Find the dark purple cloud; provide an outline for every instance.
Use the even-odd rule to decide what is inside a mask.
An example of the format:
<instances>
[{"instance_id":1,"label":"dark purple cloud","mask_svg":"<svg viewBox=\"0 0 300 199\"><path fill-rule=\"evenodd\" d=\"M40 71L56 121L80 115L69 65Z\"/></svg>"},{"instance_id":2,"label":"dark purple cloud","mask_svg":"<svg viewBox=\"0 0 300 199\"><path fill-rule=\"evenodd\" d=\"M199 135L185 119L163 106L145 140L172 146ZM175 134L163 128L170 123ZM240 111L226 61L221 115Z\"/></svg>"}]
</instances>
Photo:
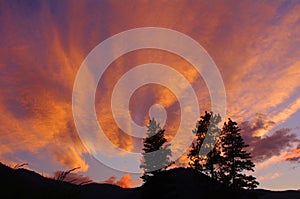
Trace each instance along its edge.
<instances>
[{"instance_id":1,"label":"dark purple cloud","mask_svg":"<svg viewBox=\"0 0 300 199\"><path fill-rule=\"evenodd\" d=\"M281 154L285 150L293 147L293 144L300 142L300 141L295 134L290 133L291 129L289 128L283 128L276 131L273 134L262 137L260 136L256 136L255 133L260 130L267 130L269 127L274 125L274 122L267 120L265 115L257 114L252 122L246 121L240 124L241 129L241 133L246 143L250 145L249 149L252 155L255 162L260 162L268 159L273 156L277 156Z\"/></svg>"}]
</instances>

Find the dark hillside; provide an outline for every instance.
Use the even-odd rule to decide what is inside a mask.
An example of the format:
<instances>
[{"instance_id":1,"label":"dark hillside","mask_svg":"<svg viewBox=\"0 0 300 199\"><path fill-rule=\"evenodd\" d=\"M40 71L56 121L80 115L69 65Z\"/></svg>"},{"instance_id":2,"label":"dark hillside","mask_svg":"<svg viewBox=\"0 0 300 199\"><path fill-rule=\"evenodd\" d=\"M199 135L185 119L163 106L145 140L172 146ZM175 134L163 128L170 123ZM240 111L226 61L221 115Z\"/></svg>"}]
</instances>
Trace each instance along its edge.
<instances>
[{"instance_id":1,"label":"dark hillside","mask_svg":"<svg viewBox=\"0 0 300 199\"><path fill-rule=\"evenodd\" d=\"M0 198L24 199L31 198L54 199L58 198L71 199L94 199L99 198L104 199L108 198L129 199L141 198L150 199L156 198L166 199L170 198L174 199L189 198L206 198L210 199L217 198L227 199L238 198L242 198L283 199L287 198L300 199L300 191L289 191L277 192L262 190L247 191L243 190L237 192L233 192L227 189L225 186L203 174L190 169L178 168L162 172L153 177L142 186L137 188L125 189L114 185L106 184L98 184L94 183L85 185L76 185L43 177L35 172L24 169L13 169L0 163Z\"/></svg>"},{"instance_id":2,"label":"dark hillside","mask_svg":"<svg viewBox=\"0 0 300 199\"><path fill-rule=\"evenodd\" d=\"M243 191L239 191L237 194L229 190L222 184L201 173L197 172L192 169L178 168L163 172L159 173L158 175L154 177L142 187L145 194L143 198L171 198L175 199L180 198L195 198L195 196L200 196L197 198L211 198L209 199L218 198L226 199L233 198L256 198L254 197L249 197L253 194Z\"/></svg>"}]
</instances>

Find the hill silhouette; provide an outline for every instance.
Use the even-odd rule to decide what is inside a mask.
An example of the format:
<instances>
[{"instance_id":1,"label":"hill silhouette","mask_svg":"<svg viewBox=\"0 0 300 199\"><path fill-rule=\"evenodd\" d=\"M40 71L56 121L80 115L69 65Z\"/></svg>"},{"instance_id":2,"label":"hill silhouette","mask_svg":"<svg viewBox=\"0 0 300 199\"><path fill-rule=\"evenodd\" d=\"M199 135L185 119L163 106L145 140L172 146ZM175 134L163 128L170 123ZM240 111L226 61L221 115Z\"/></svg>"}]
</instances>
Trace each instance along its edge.
<instances>
[{"instance_id":1,"label":"hill silhouette","mask_svg":"<svg viewBox=\"0 0 300 199\"><path fill-rule=\"evenodd\" d=\"M190 169L180 168L174 169L159 173L146 182L143 186L129 189L120 187L115 185L94 183L83 185L77 185L44 177L37 173L23 168L17 169L13 169L0 163L0 198L41 198L45 199L50 198L90 199L103 198L103 199L110 198L130 199L141 198L158 198L165 199L170 198L174 199L181 198L220 198L224 199L231 198L260 198L264 199L275 198L291 198L300 199L300 191L292 191L276 192L264 190L254 190L250 191L244 190L235 191L235 192L228 190L225 186L218 182L203 174Z\"/></svg>"}]
</instances>

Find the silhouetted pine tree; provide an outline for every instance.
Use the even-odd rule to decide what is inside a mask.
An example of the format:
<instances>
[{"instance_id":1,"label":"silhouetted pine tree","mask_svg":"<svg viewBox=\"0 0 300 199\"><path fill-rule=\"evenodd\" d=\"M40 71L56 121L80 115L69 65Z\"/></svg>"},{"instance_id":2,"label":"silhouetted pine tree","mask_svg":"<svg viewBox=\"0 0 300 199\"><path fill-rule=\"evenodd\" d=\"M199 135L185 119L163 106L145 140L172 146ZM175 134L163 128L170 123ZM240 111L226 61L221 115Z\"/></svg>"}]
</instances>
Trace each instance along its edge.
<instances>
[{"instance_id":1,"label":"silhouetted pine tree","mask_svg":"<svg viewBox=\"0 0 300 199\"><path fill-rule=\"evenodd\" d=\"M140 166L143 170L144 172L141 177L145 182L151 176L155 175L155 173L159 172L164 170L173 163L170 159L171 157L171 151L169 148L170 144L165 144L167 141L164 134L165 130L161 128L159 124L153 118L149 123L147 127L147 137L143 139L143 158L142 162Z\"/></svg>"},{"instance_id":2,"label":"silhouetted pine tree","mask_svg":"<svg viewBox=\"0 0 300 199\"><path fill-rule=\"evenodd\" d=\"M240 133L240 129L237 125L237 123L233 121L229 118L227 123L225 122L222 132L221 138L222 146L222 154L223 158L221 164L220 171L218 172L219 176L219 180L233 189L244 188L252 189L256 188L259 183L255 180L257 179L251 175L248 175L243 172L248 171L254 171L255 166L251 159L251 154L243 150L250 145L245 144L242 137Z\"/></svg>"},{"instance_id":3,"label":"silhouetted pine tree","mask_svg":"<svg viewBox=\"0 0 300 199\"><path fill-rule=\"evenodd\" d=\"M198 171L203 172L209 175L216 180L217 177L215 168L221 160L220 151L220 142L217 141L221 131L218 125L222 118L218 115L213 115L213 113L205 112L205 113L196 124L196 129L192 131L195 134L196 138L195 142L193 143L188 155L187 155L190 161L189 163L190 167ZM208 148L206 149L212 150L208 154L201 156L199 155L201 147ZM207 139L206 145L203 143L205 138Z\"/></svg>"},{"instance_id":4,"label":"silhouetted pine tree","mask_svg":"<svg viewBox=\"0 0 300 199\"><path fill-rule=\"evenodd\" d=\"M217 179L218 177L217 173L220 166L220 163L223 159L222 155L221 157L220 146L220 142L217 142L215 146L212 150L212 151L207 154L205 158L206 158L205 163L204 161L203 167L204 173L208 174L210 176L214 179Z\"/></svg>"}]
</instances>

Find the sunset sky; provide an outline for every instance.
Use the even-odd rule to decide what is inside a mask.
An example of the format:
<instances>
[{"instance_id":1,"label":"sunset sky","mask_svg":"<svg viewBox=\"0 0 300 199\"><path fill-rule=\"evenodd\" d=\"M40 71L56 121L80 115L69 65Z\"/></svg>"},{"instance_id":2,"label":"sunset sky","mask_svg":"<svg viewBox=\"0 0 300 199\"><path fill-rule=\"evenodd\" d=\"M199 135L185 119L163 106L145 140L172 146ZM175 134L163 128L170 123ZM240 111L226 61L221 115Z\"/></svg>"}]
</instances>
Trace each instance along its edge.
<instances>
[{"instance_id":1,"label":"sunset sky","mask_svg":"<svg viewBox=\"0 0 300 199\"><path fill-rule=\"evenodd\" d=\"M87 150L80 140L74 123L72 111L72 89L78 69L87 55L99 44L106 39L121 32L135 28L148 27L162 27L182 32L201 44L217 65L223 80L226 92L227 116L238 122L245 140L249 144L256 167L255 175L260 183L260 188L275 190L300 189L300 1L275 1L230 0L226 1L176 0L172 1L158 0L123 1L119 0L80 1L64 0L34 1L0 0L0 161L11 166L25 162L29 164L28 168L48 176L54 175L55 171L68 169L80 166L81 170L80 175L87 176L96 182L118 183L123 186L136 186L140 184L138 175L114 170L97 161ZM141 139L135 138L122 131L115 122L111 110L111 96L115 85L124 73L139 65L152 62L165 64L180 72L191 84L196 93L201 113L211 108L211 99L204 80L191 64L181 57L166 51L154 49L142 49L125 54L114 61L104 73L98 84L95 100L95 106L99 123L106 135L113 144L126 151L141 152ZM168 115L165 127L168 140L173 139L180 122L180 106L171 90L159 85L150 84L138 88L131 97L129 105L132 119L138 124L144 125L148 118L148 111L151 105L158 103L165 107ZM185 166L185 156L176 162L181 166ZM115 49L107 49L113 53Z\"/></svg>"}]
</instances>

